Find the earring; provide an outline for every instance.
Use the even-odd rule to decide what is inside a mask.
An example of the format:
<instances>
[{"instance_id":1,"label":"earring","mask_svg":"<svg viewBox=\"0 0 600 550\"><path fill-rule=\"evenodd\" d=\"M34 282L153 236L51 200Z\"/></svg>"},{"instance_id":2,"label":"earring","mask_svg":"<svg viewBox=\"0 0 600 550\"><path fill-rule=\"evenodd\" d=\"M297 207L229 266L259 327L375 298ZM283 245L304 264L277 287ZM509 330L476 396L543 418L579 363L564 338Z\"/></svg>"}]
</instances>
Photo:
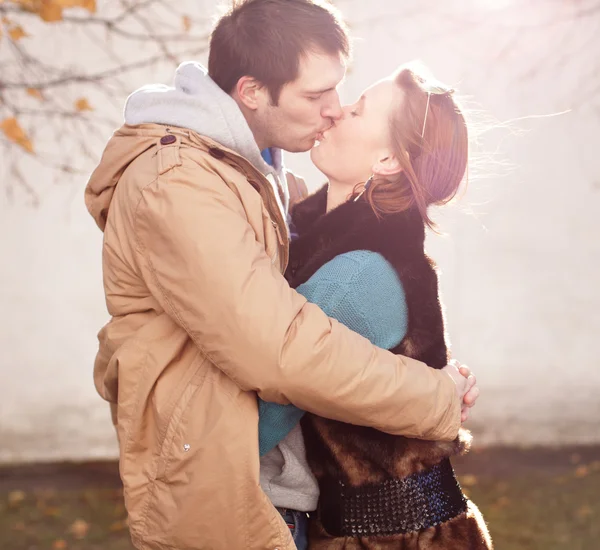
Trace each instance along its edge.
<instances>
[{"instance_id":1,"label":"earring","mask_svg":"<svg viewBox=\"0 0 600 550\"><path fill-rule=\"evenodd\" d=\"M371 176L365 183L363 189L354 200L353 202L354 202L358 201L363 194L367 191L371 184L373 180L373 176Z\"/></svg>"}]
</instances>

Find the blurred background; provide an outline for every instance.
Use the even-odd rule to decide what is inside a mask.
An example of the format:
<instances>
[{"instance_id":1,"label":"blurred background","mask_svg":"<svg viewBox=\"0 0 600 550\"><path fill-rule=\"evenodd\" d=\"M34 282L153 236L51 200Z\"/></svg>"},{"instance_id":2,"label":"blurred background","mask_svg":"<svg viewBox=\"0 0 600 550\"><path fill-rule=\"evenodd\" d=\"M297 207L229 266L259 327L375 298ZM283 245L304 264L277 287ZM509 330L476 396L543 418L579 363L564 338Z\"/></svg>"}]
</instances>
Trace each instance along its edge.
<instances>
[{"instance_id":1,"label":"blurred background","mask_svg":"<svg viewBox=\"0 0 600 550\"><path fill-rule=\"evenodd\" d=\"M361 90L405 62L418 59L461 94L475 124L473 158L468 188L460 200L434 214L444 235L429 235L427 248L442 270L441 284L453 354L475 371L483 394L467 426L475 433L475 449L457 465L464 486L484 511L498 549L600 549L600 367L593 342L600 331L600 241L597 230L600 196L600 0L335 0L354 37L354 57L340 92L343 101L353 102ZM101 259L102 235L83 206L83 188L111 133L121 124L123 103L130 92L147 82L171 83L175 67L183 60L207 61L208 36L215 19L229 4L206 0L2 0L0 12L0 307L0 549L130 548L115 459L118 451L107 405L95 392L91 375L99 330L107 320L102 288ZM305 154L287 154L285 163L315 190L325 182Z\"/></svg>"}]
</instances>

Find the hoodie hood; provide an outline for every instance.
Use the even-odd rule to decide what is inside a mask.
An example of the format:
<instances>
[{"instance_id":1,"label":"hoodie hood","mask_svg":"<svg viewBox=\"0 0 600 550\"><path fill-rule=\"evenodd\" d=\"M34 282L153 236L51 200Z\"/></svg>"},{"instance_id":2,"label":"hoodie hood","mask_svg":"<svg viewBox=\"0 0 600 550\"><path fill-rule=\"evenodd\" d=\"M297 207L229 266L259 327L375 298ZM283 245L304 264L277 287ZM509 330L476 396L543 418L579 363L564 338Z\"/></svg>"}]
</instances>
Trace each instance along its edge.
<instances>
[{"instance_id":1,"label":"hoodie hood","mask_svg":"<svg viewBox=\"0 0 600 550\"><path fill-rule=\"evenodd\" d=\"M265 162L248 125L236 102L215 83L202 65L196 62L184 62L178 68L175 74L174 87L158 84L144 86L131 94L127 100L125 108L125 123L129 125L152 123L175 126L189 129L201 135L205 136L234 151L249 161L265 176L271 174L275 175L282 170L281 151L275 150L272 166Z\"/></svg>"}]
</instances>

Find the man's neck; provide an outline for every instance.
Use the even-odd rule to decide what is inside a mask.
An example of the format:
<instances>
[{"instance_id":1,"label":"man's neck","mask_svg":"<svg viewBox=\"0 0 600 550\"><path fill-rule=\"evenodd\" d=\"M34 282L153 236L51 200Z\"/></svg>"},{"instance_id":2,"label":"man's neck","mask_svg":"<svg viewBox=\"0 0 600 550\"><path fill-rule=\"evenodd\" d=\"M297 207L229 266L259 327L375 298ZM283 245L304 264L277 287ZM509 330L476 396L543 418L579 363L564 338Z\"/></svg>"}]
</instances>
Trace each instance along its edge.
<instances>
[{"instance_id":1,"label":"man's neck","mask_svg":"<svg viewBox=\"0 0 600 550\"><path fill-rule=\"evenodd\" d=\"M247 108L239 99L236 94L232 94L231 96L237 104L253 135L258 148L262 151L272 146L257 126L254 120L252 115L252 111Z\"/></svg>"}]
</instances>

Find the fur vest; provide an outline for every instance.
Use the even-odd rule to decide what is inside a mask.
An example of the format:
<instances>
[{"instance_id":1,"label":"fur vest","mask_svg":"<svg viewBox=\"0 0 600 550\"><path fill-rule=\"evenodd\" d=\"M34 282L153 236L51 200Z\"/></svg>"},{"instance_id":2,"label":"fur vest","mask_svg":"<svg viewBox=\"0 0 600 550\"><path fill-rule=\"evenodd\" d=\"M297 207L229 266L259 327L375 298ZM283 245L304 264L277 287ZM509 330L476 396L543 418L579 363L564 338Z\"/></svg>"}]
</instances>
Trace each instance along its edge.
<instances>
[{"instance_id":1,"label":"fur vest","mask_svg":"<svg viewBox=\"0 0 600 550\"><path fill-rule=\"evenodd\" d=\"M450 456L467 451L471 436L465 431L453 442L432 442L390 435L371 428L356 426L307 414L302 421L308 462L319 483L321 496L311 548L321 548L314 536L323 538L323 548L332 548L332 537L357 537L360 532L375 538L379 534L395 538L431 525L416 517L398 517L395 527L375 527L372 533L368 527L348 531L348 525L362 522L360 518L375 507L385 508L386 493L393 499L393 491L404 490L411 482L427 484L426 476L440 477L442 484L449 484L453 501L444 518L440 517L439 523L467 514L467 502L459 488L448 460ZM299 237L290 244L290 260L286 275L291 286L296 287L306 281L322 266L338 255L355 250L367 250L379 253L394 267L404 288L408 309L408 330L402 342L390 351L420 360L435 368L441 368L448 363L448 351L445 340L444 321L438 291L438 281L434 263L424 252L425 226L417 208L378 218L366 200L349 201L326 213L327 190L326 186L293 208L291 220ZM359 514L356 518L342 518L342 510L352 508ZM383 501L376 503L367 495L383 495ZM471 548L489 548L483 544ZM405 502L410 508L415 503ZM475 532L480 529L475 521ZM388 491L392 483L396 488Z\"/></svg>"}]
</instances>

